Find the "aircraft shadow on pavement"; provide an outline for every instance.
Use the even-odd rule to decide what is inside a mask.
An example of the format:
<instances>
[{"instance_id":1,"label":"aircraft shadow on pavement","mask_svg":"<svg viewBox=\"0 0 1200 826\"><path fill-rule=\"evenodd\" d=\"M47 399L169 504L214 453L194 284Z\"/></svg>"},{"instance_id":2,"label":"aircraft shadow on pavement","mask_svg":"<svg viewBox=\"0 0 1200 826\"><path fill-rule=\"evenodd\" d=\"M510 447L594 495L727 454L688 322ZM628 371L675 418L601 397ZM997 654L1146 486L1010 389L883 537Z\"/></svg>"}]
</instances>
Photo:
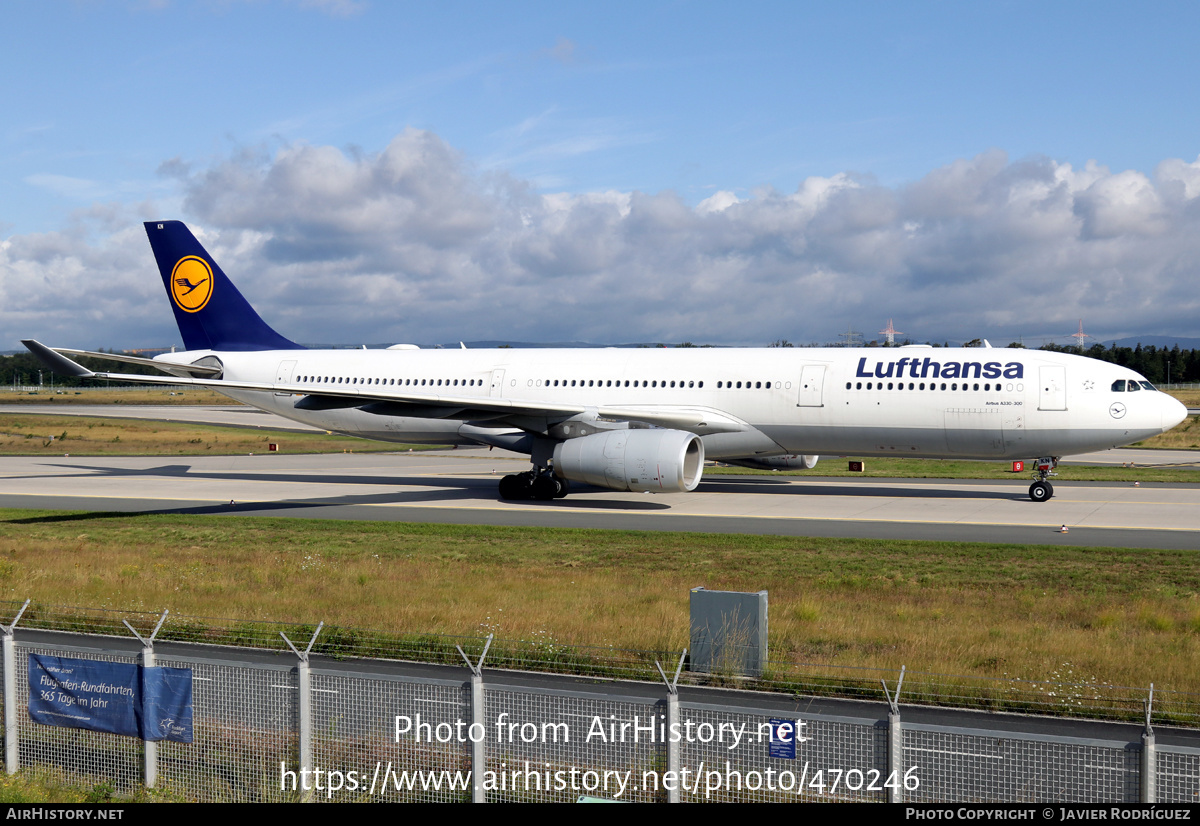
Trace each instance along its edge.
<instances>
[{"instance_id":1,"label":"aircraft shadow on pavement","mask_svg":"<svg viewBox=\"0 0 1200 826\"><path fill-rule=\"evenodd\" d=\"M294 473L286 471L270 472L221 472L197 470L190 464L173 464L146 468L101 467L84 465L62 465L82 471L77 474L27 474L22 478L75 478L92 476L104 478L155 476L182 478L197 480L298 483L359 485L400 486L449 486L460 481L479 481L478 477L467 476L395 476L371 475ZM498 484L498 477L487 476L488 481L494 479L492 485Z\"/></svg>"},{"instance_id":2,"label":"aircraft shadow on pavement","mask_svg":"<svg viewBox=\"0 0 1200 826\"><path fill-rule=\"evenodd\" d=\"M335 496L318 500L294 500L296 506L314 506L365 504L398 504L490 500L496 500L499 476L487 475L385 476L228 472L198 471L188 464L162 465L150 468L120 468L75 464L63 466L80 470L78 474L27 475L23 478L76 478L93 476L104 478L139 477L153 476L195 480L242 482L312 483L324 486L339 485L381 486L396 489L387 494ZM669 504L623 500L589 500L567 498L548 502L526 501L523 505L538 505L563 509L573 508L643 510L669 510ZM576 483L572 488L575 492L612 493L606 490ZM416 487L425 490L409 492L404 489Z\"/></svg>"},{"instance_id":3,"label":"aircraft shadow on pavement","mask_svg":"<svg viewBox=\"0 0 1200 826\"><path fill-rule=\"evenodd\" d=\"M188 507L150 510L145 513L203 515L301 515L303 511L345 508L351 511L345 514L327 514L320 518L356 520L364 518L406 521L404 509L387 510L368 506L395 504L418 505L423 501L435 504L446 500L435 496L398 498L384 495L357 497L353 496L335 497L318 500L295 500L204 505ZM652 511L670 510L670 506L662 503L594 500L537 502L531 500L518 505L541 505L540 512L566 514L597 510ZM462 515L481 515L498 516L496 511L486 511L467 508L448 511ZM521 510L501 510L500 514L519 514ZM363 512L358 507L367 507ZM318 518L318 514L312 514L313 518Z\"/></svg>"},{"instance_id":4,"label":"aircraft shadow on pavement","mask_svg":"<svg viewBox=\"0 0 1200 826\"><path fill-rule=\"evenodd\" d=\"M834 485L811 482L791 485L787 494L801 496L827 496L928 499L1001 500L1029 500L1024 490L1000 491L957 488L951 485L944 487L900 487L887 484L888 480L880 480L881 484L877 485L866 483L851 485ZM784 492L776 487L769 490L754 490L739 480L720 479L711 481L702 480L699 489L706 493L732 493L749 494L758 493L779 495Z\"/></svg>"},{"instance_id":5,"label":"aircraft shadow on pavement","mask_svg":"<svg viewBox=\"0 0 1200 826\"><path fill-rule=\"evenodd\" d=\"M6 524L23 525L63 523L75 521L92 520L112 518L126 518L133 515L138 515L145 512L135 511L130 512L108 511L94 511L81 513L55 514L33 517L24 517L2 520Z\"/></svg>"},{"instance_id":6,"label":"aircraft shadow on pavement","mask_svg":"<svg viewBox=\"0 0 1200 826\"><path fill-rule=\"evenodd\" d=\"M234 504L218 503L177 507L152 507L153 500L146 500L147 508L136 507L123 511L108 511L7 521L17 524L41 520L58 521L73 519L94 518L101 513L115 517L141 513L166 513L217 514L296 510L320 508L353 508L358 506L400 505L404 506L443 505L501 502L492 478L439 477L435 489L425 477L386 479L389 492L354 494L340 494L279 500L229 499ZM561 512L613 510L636 511L670 511L671 505L665 502L576 496L571 498L546 501L528 500L511 504ZM111 474L105 476L173 476L177 478L242 481L281 481L277 475L260 479L254 474L203 474L187 473L187 466L168 466L159 468ZM578 484L574 492L608 495L611 491ZM327 476L302 479L327 486L338 483ZM127 497L130 504L142 501L134 492ZM342 484L359 484L360 478L343 479ZM377 479L371 483L383 485L384 480ZM67 496L74 499L87 497Z\"/></svg>"}]
</instances>

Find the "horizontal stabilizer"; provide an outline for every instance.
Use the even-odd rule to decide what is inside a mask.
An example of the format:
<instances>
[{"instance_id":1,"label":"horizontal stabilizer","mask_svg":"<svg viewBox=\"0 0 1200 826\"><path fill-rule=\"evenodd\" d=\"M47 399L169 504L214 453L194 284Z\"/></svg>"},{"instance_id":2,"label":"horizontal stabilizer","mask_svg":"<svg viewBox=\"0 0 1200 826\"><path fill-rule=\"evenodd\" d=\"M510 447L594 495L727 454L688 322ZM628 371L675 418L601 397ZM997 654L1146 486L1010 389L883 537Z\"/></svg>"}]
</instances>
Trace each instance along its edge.
<instances>
[{"instance_id":1,"label":"horizontal stabilizer","mask_svg":"<svg viewBox=\"0 0 1200 826\"><path fill-rule=\"evenodd\" d=\"M180 365L152 359L125 355L63 348L54 348L56 352L61 354L93 358L123 363L135 364L154 368L172 375L188 376L197 375L219 375L223 368L200 364Z\"/></svg>"},{"instance_id":2,"label":"horizontal stabilizer","mask_svg":"<svg viewBox=\"0 0 1200 826\"><path fill-rule=\"evenodd\" d=\"M22 344L47 368L60 375L84 378L92 377L96 374L36 340L22 340Z\"/></svg>"},{"instance_id":3,"label":"horizontal stabilizer","mask_svg":"<svg viewBox=\"0 0 1200 826\"><path fill-rule=\"evenodd\" d=\"M125 355L64 348L51 348L34 340L23 340L22 343L47 367L59 375L87 378L99 376L66 356L71 355L150 367L172 376L184 377L220 375L222 368L209 365L192 364L184 365Z\"/></svg>"}]
</instances>

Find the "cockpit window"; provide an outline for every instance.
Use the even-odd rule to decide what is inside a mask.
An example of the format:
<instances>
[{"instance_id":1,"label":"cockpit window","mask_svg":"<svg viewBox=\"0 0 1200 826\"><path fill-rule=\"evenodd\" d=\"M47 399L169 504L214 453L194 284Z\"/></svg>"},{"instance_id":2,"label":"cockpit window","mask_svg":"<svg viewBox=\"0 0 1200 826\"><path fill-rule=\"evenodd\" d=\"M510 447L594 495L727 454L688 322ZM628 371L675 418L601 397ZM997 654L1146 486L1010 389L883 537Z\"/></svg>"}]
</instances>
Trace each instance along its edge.
<instances>
[{"instance_id":1,"label":"cockpit window","mask_svg":"<svg viewBox=\"0 0 1200 826\"><path fill-rule=\"evenodd\" d=\"M1125 380L1117 380L1113 382L1111 389L1114 392L1125 392Z\"/></svg>"},{"instance_id":2,"label":"cockpit window","mask_svg":"<svg viewBox=\"0 0 1200 826\"><path fill-rule=\"evenodd\" d=\"M1139 381L1142 387L1147 390L1157 390L1150 382L1146 381Z\"/></svg>"},{"instance_id":3,"label":"cockpit window","mask_svg":"<svg viewBox=\"0 0 1200 826\"><path fill-rule=\"evenodd\" d=\"M1133 380L1129 380L1127 383L1127 392L1133 392L1138 391L1141 389L1137 381Z\"/></svg>"}]
</instances>

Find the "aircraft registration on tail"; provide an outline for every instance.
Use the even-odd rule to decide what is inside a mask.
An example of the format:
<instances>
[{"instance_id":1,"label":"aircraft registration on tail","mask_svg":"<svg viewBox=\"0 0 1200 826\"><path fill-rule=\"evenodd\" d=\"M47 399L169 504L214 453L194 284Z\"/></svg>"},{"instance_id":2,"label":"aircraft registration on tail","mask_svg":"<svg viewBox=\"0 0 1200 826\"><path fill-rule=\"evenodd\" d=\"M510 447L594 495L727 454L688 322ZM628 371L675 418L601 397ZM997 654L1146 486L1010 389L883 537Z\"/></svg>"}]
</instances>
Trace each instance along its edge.
<instances>
[{"instance_id":1,"label":"aircraft registration on tail","mask_svg":"<svg viewBox=\"0 0 1200 826\"><path fill-rule=\"evenodd\" d=\"M67 375L131 382L204 385L254 407L330 431L382 441L493 446L530 455L532 469L501 479L501 498L550 500L567 494L571 481L619 491L680 492L697 488L706 459L759 468L814 467L819 455L948 459L1037 459L1029 496L1040 503L1054 495L1049 479L1062 456L1126 445L1168 430L1186 418L1186 407L1129 369L1075 355L1020 349L902 347L898 348L432 349L401 345L381 350L310 350L284 337L264 322L184 224L175 220L144 224L186 349L149 359L50 347L33 340L22 342L49 367ZM87 356L152 366L164 376L90 372L69 356Z\"/></svg>"}]
</instances>

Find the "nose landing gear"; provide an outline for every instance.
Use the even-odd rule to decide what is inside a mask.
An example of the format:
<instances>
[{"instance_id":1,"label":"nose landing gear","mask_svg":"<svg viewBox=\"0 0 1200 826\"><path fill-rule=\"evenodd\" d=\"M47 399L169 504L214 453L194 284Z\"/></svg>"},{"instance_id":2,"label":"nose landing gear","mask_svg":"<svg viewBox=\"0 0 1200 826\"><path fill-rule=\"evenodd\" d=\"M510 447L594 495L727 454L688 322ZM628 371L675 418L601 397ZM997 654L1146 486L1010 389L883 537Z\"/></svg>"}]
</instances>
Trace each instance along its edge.
<instances>
[{"instance_id":1,"label":"nose landing gear","mask_svg":"<svg viewBox=\"0 0 1200 826\"><path fill-rule=\"evenodd\" d=\"M1035 502L1044 502L1052 498L1054 491L1048 477L1058 475L1053 471L1057 466L1059 457L1040 457L1036 463L1036 469L1035 480L1029 489L1030 499Z\"/></svg>"}]
</instances>

